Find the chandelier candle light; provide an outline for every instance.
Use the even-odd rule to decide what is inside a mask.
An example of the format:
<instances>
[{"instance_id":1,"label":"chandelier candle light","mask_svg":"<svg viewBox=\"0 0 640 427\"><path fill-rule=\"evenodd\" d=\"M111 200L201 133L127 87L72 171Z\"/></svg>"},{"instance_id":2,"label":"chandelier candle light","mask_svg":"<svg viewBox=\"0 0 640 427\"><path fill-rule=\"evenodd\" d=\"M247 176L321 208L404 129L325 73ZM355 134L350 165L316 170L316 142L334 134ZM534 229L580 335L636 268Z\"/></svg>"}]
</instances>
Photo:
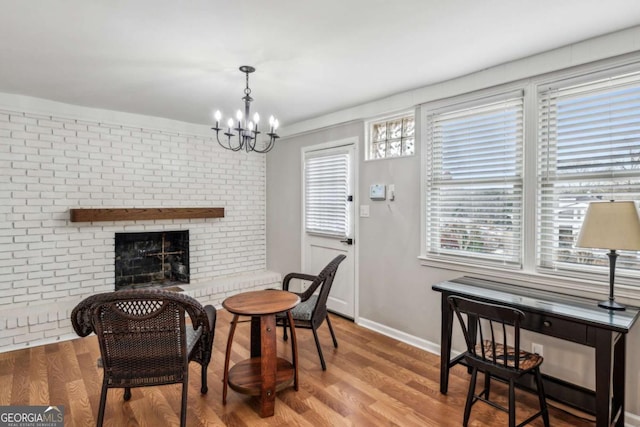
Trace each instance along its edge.
<instances>
[{"instance_id":1,"label":"chandelier candle light","mask_svg":"<svg viewBox=\"0 0 640 427\"><path fill-rule=\"evenodd\" d=\"M239 151L244 149L248 152L254 151L260 153L265 153L270 151L274 147L276 139L280 137L275 133L279 125L278 120L271 116L269 120L269 132L265 134L269 137L262 148L258 143L258 135L262 133L258 129L260 118L259 114L255 113L252 118L254 120L248 122L250 115L250 105L253 100L249 86L249 74L255 71L254 67L245 65L238 69L246 75L246 87L244 91L245 95L242 99L244 102L244 113L240 110L237 111L236 116L235 128L233 119L229 118L227 122L227 131L222 133L225 137L220 140L220 132L222 129L219 124L223 114L218 110L214 113L215 122L215 126L211 129L216 131L216 138L218 142L223 148L234 151ZM233 129L236 133L232 134ZM237 141L234 139L237 135Z\"/></svg>"}]
</instances>

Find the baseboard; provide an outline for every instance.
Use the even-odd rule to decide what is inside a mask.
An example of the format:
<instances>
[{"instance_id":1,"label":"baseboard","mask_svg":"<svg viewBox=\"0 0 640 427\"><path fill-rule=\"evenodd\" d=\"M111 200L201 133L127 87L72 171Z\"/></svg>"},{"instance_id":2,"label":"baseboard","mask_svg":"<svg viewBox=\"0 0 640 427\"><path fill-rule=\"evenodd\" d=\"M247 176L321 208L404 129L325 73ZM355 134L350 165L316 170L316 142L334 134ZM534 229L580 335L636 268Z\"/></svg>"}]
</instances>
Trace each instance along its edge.
<instances>
[{"instance_id":1,"label":"baseboard","mask_svg":"<svg viewBox=\"0 0 640 427\"><path fill-rule=\"evenodd\" d=\"M414 336L401 331L373 321L360 317L356 322L358 325L405 343L421 349L440 356L440 345Z\"/></svg>"},{"instance_id":2,"label":"baseboard","mask_svg":"<svg viewBox=\"0 0 640 427\"><path fill-rule=\"evenodd\" d=\"M632 414L628 412L625 412L625 427L640 427L640 416L635 414Z\"/></svg>"}]
</instances>

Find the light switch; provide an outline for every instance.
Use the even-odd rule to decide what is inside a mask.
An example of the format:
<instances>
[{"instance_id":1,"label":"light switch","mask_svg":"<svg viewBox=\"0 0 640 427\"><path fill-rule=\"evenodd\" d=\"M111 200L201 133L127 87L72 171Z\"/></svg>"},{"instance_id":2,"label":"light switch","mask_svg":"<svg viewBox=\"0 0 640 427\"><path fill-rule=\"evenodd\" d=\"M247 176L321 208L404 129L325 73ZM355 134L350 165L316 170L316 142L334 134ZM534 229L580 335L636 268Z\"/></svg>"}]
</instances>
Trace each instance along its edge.
<instances>
[{"instance_id":1,"label":"light switch","mask_svg":"<svg viewBox=\"0 0 640 427\"><path fill-rule=\"evenodd\" d=\"M368 205L360 205L360 217L369 217L370 215L370 206Z\"/></svg>"}]
</instances>

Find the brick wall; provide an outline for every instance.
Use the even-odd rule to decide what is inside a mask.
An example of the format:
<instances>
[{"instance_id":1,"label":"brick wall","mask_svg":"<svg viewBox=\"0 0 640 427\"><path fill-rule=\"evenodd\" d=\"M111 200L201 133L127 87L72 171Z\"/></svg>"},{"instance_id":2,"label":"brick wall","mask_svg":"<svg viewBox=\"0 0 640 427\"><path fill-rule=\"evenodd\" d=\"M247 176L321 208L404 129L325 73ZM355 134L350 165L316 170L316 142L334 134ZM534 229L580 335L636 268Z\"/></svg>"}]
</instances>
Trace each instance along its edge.
<instances>
[{"instance_id":1,"label":"brick wall","mask_svg":"<svg viewBox=\"0 0 640 427\"><path fill-rule=\"evenodd\" d=\"M220 148L212 137L193 125L194 132L173 131L174 122L167 120L160 130L95 120L95 109L85 120L57 115L0 109L0 304L0 351L62 338L71 333L69 314L74 305L84 297L95 293L114 290L114 236L116 232L190 230L191 251L190 260L191 282L189 293L205 298L207 302L219 302L223 296L239 289L271 286L279 280L278 274L265 275L265 155L228 152ZM225 218L215 219L70 223L69 209L78 207L225 207ZM228 278L243 274L247 279L235 279L230 287Z\"/></svg>"}]
</instances>

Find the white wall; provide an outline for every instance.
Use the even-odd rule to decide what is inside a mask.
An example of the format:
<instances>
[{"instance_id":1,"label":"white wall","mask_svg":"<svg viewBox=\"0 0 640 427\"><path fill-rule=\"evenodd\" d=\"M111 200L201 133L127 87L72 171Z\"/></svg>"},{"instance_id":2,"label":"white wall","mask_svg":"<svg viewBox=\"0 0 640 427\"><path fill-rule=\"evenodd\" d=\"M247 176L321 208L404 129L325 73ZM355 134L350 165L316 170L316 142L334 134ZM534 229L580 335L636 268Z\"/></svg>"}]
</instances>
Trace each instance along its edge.
<instances>
[{"instance_id":1,"label":"white wall","mask_svg":"<svg viewBox=\"0 0 640 427\"><path fill-rule=\"evenodd\" d=\"M361 199L355 205L370 204L371 210L370 218L359 218L359 235L355 237L359 250L359 311L356 315L360 323L433 351L439 351L440 333L440 294L430 290L434 283L466 274L459 271L422 266L418 258L420 254L421 189L420 156L429 154L418 152L415 156L401 159L370 161L359 160L359 178ZM284 273L300 269L301 192L300 185L300 147L356 136L363 143L364 120L386 113L414 108L420 104L610 57L640 50L640 26L632 29L609 35L488 69L472 75L411 91L290 126L282 132L287 135L267 158L267 265ZM533 339L545 345L545 362L542 371L593 389L595 382L593 350L552 338L525 334L525 340ZM628 336L627 361L627 424L640 426L640 360L633 356L640 353L640 326L636 326ZM395 184L396 200L380 202L367 200L368 188L373 183ZM457 349L462 350L463 342L458 340ZM366 153L362 144L359 152Z\"/></svg>"},{"instance_id":2,"label":"white wall","mask_svg":"<svg viewBox=\"0 0 640 427\"><path fill-rule=\"evenodd\" d=\"M190 284L182 286L190 293L198 292L205 302L219 302L224 295L242 286L278 285L279 274L263 276L266 264L265 198L265 156L226 151L219 147L206 128L172 121L51 103L43 100L0 94L0 278L0 351L60 338L70 333L69 313L76 303L90 294L114 290L114 238L116 232L190 230ZM74 223L69 221L69 209L81 207L225 207L225 218ZM256 273L241 286L228 276Z\"/></svg>"}]
</instances>

